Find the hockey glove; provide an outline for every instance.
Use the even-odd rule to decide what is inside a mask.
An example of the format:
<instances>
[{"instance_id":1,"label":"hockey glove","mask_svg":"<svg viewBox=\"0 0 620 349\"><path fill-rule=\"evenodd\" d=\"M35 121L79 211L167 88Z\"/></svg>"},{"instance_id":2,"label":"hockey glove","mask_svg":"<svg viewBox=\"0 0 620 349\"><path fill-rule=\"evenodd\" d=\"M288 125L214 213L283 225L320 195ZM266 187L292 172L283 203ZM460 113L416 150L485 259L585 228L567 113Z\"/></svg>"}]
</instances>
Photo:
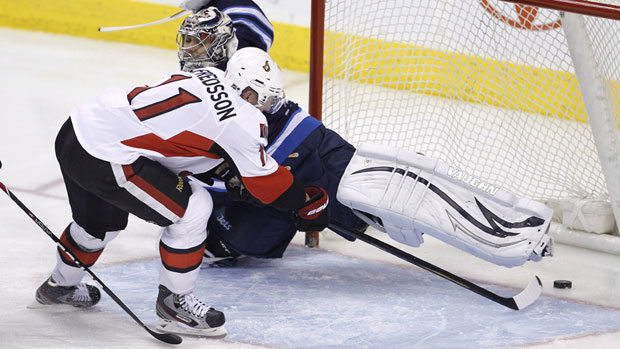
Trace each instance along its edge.
<instances>
[{"instance_id":1,"label":"hockey glove","mask_svg":"<svg viewBox=\"0 0 620 349\"><path fill-rule=\"evenodd\" d=\"M242 182L229 165L224 161L220 166L215 169L214 173L214 177L224 182L227 190L233 201L240 201L249 202L252 198L248 191Z\"/></svg>"},{"instance_id":2,"label":"hockey glove","mask_svg":"<svg viewBox=\"0 0 620 349\"><path fill-rule=\"evenodd\" d=\"M185 10L190 10L194 12L194 13L198 11L207 7L211 0L183 0L179 5L179 7Z\"/></svg>"},{"instance_id":3,"label":"hockey glove","mask_svg":"<svg viewBox=\"0 0 620 349\"><path fill-rule=\"evenodd\" d=\"M326 191L322 188L313 186L308 186L303 189L309 198L299 210L293 214L293 218L296 229L303 232L320 231L326 228L329 224L328 195Z\"/></svg>"},{"instance_id":4,"label":"hockey glove","mask_svg":"<svg viewBox=\"0 0 620 349\"><path fill-rule=\"evenodd\" d=\"M213 179L221 180L224 183L227 190L233 201L255 202L237 175L235 175L231 167L226 162L222 162L219 166L206 172L198 174L194 174L193 177L210 186L214 185Z\"/></svg>"}]
</instances>

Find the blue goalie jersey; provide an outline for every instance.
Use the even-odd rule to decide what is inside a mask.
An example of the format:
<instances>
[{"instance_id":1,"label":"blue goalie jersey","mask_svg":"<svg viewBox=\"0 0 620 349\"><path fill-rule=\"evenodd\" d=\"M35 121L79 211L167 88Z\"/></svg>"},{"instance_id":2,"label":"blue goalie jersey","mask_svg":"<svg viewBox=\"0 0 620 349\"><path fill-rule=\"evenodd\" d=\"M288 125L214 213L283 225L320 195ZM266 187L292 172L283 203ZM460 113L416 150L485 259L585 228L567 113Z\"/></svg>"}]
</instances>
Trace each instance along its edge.
<instances>
[{"instance_id":1,"label":"blue goalie jersey","mask_svg":"<svg viewBox=\"0 0 620 349\"><path fill-rule=\"evenodd\" d=\"M258 5L254 2L250 0L213 0L207 5L216 7L231 18L238 42L238 49L249 47L255 47L268 52L271 48L274 38L274 31L273 26ZM226 70L226 63L217 66L219 69Z\"/></svg>"},{"instance_id":2,"label":"blue goalie jersey","mask_svg":"<svg viewBox=\"0 0 620 349\"><path fill-rule=\"evenodd\" d=\"M355 151L354 147L291 101L287 101L276 114L267 114L269 132L267 152L279 163L287 168L304 184L323 187L327 191L330 198L329 207L331 219L360 230L365 229L367 225L355 216L351 209L339 203L336 199L337 188L344 171ZM208 226L209 233L217 235L227 246L244 255L267 258L280 258L291 240L297 232L292 219L292 213L281 211L262 205L233 201L229 197L222 182L217 183L213 186L208 188L213 195L214 207ZM340 234L350 240L345 234Z\"/></svg>"}]
</instances>

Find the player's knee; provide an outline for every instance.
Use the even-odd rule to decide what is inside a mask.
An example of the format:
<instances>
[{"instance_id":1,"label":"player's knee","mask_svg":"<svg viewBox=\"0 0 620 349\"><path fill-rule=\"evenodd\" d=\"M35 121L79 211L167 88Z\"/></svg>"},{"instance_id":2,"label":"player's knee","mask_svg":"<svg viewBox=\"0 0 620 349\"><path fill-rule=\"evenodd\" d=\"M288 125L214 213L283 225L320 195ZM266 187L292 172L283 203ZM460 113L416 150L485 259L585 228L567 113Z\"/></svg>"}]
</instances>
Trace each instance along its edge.
<instances>
[{"instance_id":1,"label":"player's knee","mask_svg":"<svg viewBox=\"0 0 620 349\"><path fill-rule=\"evenodd\" d=\"M100 250L104 248L110 241L117 237L120 231L110 231L96 234L92 234L87 231L81 226L74 221L70 226L70 236L78 245L86 250Z\"/></svg>"},{"instance_id":2,"label":"player's knee","mask_svg":"<svg viewBox=\"0 0 620 349\"><path fill-rule=\"evenodd\" d=\"M207 222L213 210L213 201L209 192L198 184L190 181L189 183L192 189L192 193L189 199L188 206L185 214L181 220L187 224L198 224L202 229L206 228Z\"/></svg>"}]
</instances>

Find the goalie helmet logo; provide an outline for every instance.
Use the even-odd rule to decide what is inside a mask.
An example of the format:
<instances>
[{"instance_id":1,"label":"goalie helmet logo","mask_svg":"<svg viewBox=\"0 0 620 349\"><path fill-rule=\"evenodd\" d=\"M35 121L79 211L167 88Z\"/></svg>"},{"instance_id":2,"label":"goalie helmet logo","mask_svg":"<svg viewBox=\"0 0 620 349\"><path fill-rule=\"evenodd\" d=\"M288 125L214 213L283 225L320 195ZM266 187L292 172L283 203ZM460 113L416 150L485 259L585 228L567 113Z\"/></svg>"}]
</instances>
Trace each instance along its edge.
<instances>
[{"instance_id":1,"label":"goalie helmet logo","mask_svg":"<svg viewBox=\"0 0 620 349\"><path fill-rule=\"evenodd\" d=\"M267 72L269 72L271 69L269 63L268 59L267 61L266 59L264 66L263 64L263 69Z\"/></svg>"}]
</instances>

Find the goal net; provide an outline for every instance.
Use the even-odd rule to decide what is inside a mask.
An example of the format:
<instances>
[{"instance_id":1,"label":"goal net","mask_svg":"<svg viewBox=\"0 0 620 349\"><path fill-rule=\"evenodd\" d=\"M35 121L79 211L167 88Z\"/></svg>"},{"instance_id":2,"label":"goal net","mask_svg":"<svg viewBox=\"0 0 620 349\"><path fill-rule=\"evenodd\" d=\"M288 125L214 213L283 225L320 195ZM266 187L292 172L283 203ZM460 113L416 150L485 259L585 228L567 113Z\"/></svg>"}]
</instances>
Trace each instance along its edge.
<instances>
[{"instance_id":1,"label":"goal net","mask_svg":"<svg viewBox=\"0 0 620 349\"><path fill-rule=\"evenodd\" d=\"M311 113L322 114L323 123L356 146L365 141L409 149L442 160L466 173L481 177L516 194L549 203L570 198L610 201L618 212L620 169L620 88L620 21L589 15L577 15L554 10L495 0L330 0L325 2L322 47L322 74L310 71L315 85L310 90L320 89L321 105L311 104ZM545 3L584 13L596 13L602 10L586 2L572 7L559 0L550 0ZM604 13L620 17L619 0L602 4ZM603 119L594 129L591 121L595 118ZM566 33L569 19L575 34ZM577 64L575 53L586 53Z\"/></svg>"}]
</instances>

